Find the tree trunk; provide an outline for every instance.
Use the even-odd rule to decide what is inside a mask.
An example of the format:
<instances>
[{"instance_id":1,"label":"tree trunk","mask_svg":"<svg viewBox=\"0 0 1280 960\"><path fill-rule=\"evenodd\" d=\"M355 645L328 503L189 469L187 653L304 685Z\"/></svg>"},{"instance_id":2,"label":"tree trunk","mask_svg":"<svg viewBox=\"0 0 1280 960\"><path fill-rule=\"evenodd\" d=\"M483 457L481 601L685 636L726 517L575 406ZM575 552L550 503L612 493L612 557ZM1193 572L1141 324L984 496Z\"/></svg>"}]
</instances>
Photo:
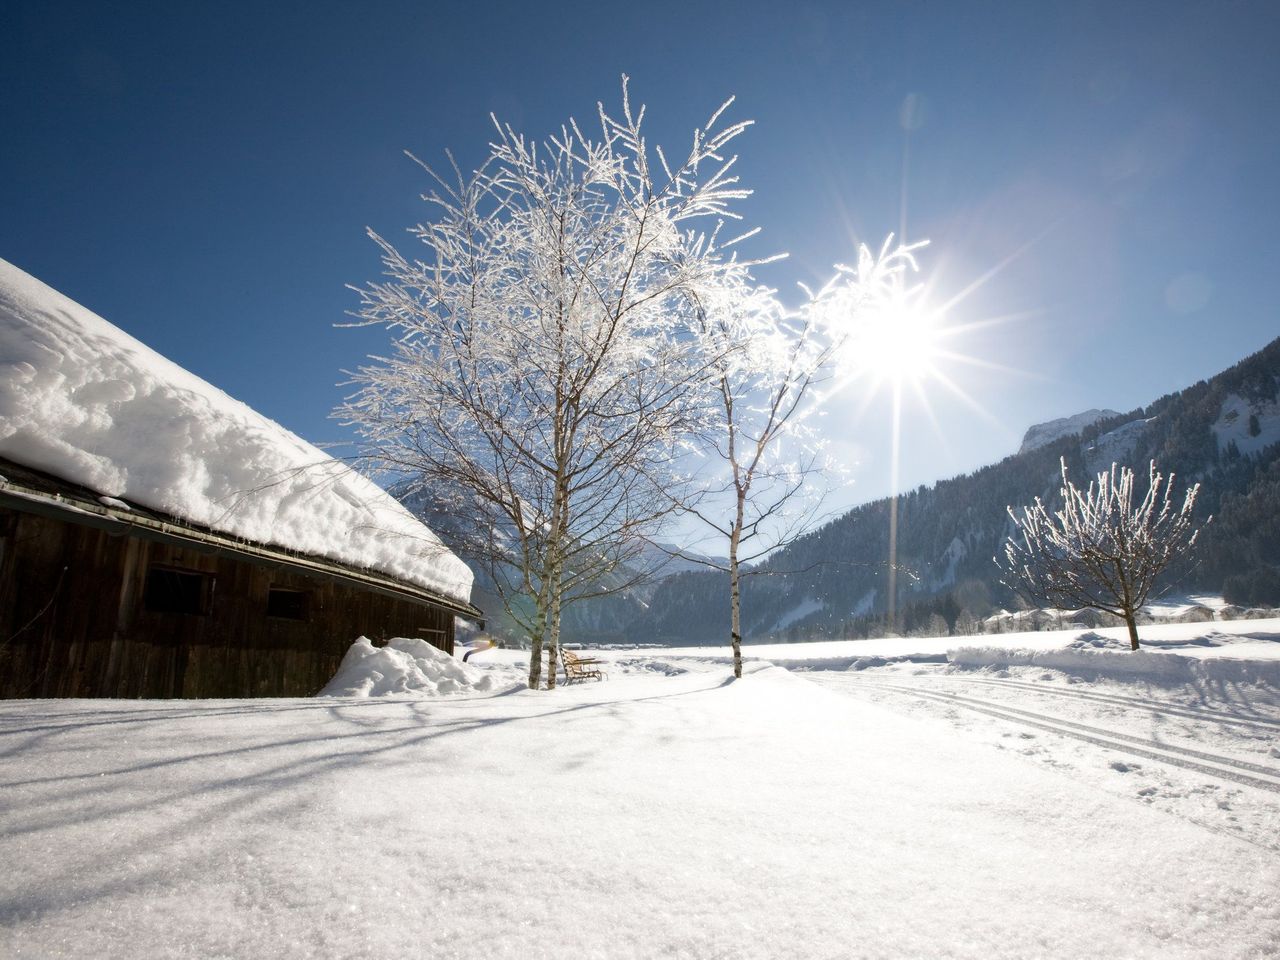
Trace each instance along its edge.
<instances>
[{"instance_id":1,"label":"tree trunk","mask_svg":"<svg viewBox=\"0 0 1280 960\"><path fill-rule=\"evenodd\" d=\"M567 495L561 483L557 491L558 502L554 512L553 533L550 545L551 559L548 581L548 659L547 690L555 690L557 677L556 666L560 634L563 587L563 570L564 564L562 543L567 536Z\"/></svg>"},{"instance_id":2,"label":"tree trunk","mask_svg":"<svg viewBox=\"0 0 1280 960\"><path fill-rule=\"evenodd\" d=\"M537 633L532 642L529 682L529 688L537 691L539 687L544 639L548 642L549 664L546 689L555 689L556 673L555 666L560 628L562 581L561 539L567 526L563 519L566 508L563 484L558 481L552 515L550 536L539 579L539 586L535 600L537 607Z\"/></svg>"},{"instance_id":3,"label":"tree trunk","mask_svg":"<svg viewBox=\"0 0 1280 960\"><path fill-rule=\"evenodd\" d=\"M557 577L557 581L551 597L551 608L549 618L548 660L547 685L547 690L554 690L556 686L557 674L557 657L560 629L560 617L561 595Z\"/></svg>"},{"instance_id":4,"label":"tree trunk","mask_svg":"<svg viewBox=\"0 0 1280 960\"><path fill-rule=\"evenodd\" d=\"M742 675L742 667L740 613L740 579L738 557L739 538L743 514L743 499L740 495L737 510L737 522L730 538L729 553L729 570L731 589L731 642L733 653L734 677L740 679Z\"/></svg>"},{"instance_id":5,"label":"tree trunk","mask_svg":"<svg viewBox=\"0 0 1280 960\"><path fill-rule=\"evenodd\" d=\"M1126 609L1124 616L1128 630L1131 648L1132 652L1139 650L1139 641L1136 622L1136 618L1134 612Z\"/></svg>"},{"instance_id":6,"label":"tree trunk","mask_svg":"<svg viewBox=\"0 0 1280 960\"><path fill-rule=\"evenodd\" d=\"M536 607L535 631L531 639L531 653L528 684L530 689L535 690L539 689L541 679L543 640L547 633L548 619L547 613L548 607L547 597L546 578L544 577L539 585L539 589L534 599Z\"/></svg>"},{"instance_id":7,"label":"tree trunk","mask_svg":"<svg viewBox=\"0 0 1280 960\"><path fill-rule=\"evenodd\" d=\"M1117 576L1122 590L1122 606L1124 618L1128 629L1131 647L1131 651L1137 651L1139 647L1136 619L1137 605L1135 604L1129 581L1123 564L1118 558L1115 562Z\"/></svg>"},{"instance_id":8,"label":"tree trunk","mask_svg":"<svg viewBox=\"0 0 1280 960\"><path fill-rule=\"evenodd\" d=\"M731 642L733 653L734 678L742 678L742 663L740 621L740 591L738 570L736 561L731 561Z\"/></svg>"},{"instance_id":9,"label":"tree trunk","mask_svg":"<svg viewBox=\"0 0 1280 960\"><path fill-rule=\"evenodd\" d=\"M540 631L531 638L531 654L528 685L530 689L537 690L540 684L541 676L542 641L542 632Z\"/></svg>"}]
</instances>

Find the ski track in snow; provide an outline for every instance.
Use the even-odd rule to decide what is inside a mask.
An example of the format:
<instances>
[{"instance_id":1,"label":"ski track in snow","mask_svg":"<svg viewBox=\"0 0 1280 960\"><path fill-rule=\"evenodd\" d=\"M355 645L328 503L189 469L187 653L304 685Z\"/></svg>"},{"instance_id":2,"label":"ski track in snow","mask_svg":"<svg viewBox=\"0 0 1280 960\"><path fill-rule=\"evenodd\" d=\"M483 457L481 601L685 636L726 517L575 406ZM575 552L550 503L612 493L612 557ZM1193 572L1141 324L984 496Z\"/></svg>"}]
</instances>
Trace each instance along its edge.
<instances>
[{"instance_id":1,"label":"ski track in snow","mask_svg":"<svg viewBox=\"0 0 1280 960\"><path fill-rule=\"evenodd\" d=\"M952 675L939 675L929 679L966 684L979 684L1008 689L1012 688L1028 690L1042 695L1073 698L1107 704L1115 704L1132 709L1138 709L1159 715L1181 717L1256 729L1273 729L1280 732L1280 717L1272 718L1253 715L1247 716L1216 710L1140 700L1133 697L1087 691L1073 687L1063 689L1008 679L1001 680L964 677Z\"/></svg>"},{"instance_id":2,"label":"ski track in snow","mask_svg":"<svg viewBox=\"0 0 1280 960\"><path fill-rule=\"evenodd\" d=\"M1274 851L1280 851L1280 698L1270 688L1229 692L1230 699L1215 705L1192 705L1178 700L1194 696L1206 702L1210 692L1151 687L1148 700L1109 690L1080 689L1079 679L1025 667L1023 676L1040 678L1038 683L1012 677L968 676L910 665L850 673L813 671L802 674L823 687L914 715L931 715L1004 751L1011 740L1019 747L1013 752L1067 775Z\"/></svg>"},{"instance_id":3,"label":"ski track in snow","mask_svg":"<svg viewBox=\"0 0 1280 960\"><path fill-rule=\"evenodd\" d=\"M1199 750L1168 744L1107 729L1067 721L1055 716L1013 708L991 701L970 698L947 692L925 691L913 686L862 681L880 689L933 699L941 702L958 704L992 717L1032 726L1050 732L1073 737L1089 743L1176 765L1274 792L1280 792L1280 768L1271 768ZM1182 758L1191 758L1233 769L1220 769L1200 763L1194 763Z\"/></svg>"}]
</instances>

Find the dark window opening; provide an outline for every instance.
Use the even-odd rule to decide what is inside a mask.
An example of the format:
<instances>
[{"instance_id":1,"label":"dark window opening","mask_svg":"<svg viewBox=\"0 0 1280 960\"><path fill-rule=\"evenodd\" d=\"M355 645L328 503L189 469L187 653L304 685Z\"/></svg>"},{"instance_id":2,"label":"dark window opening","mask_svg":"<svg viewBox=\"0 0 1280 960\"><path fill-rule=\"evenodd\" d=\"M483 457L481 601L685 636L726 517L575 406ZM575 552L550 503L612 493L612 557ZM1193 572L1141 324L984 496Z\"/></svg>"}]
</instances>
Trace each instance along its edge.
<instances>
[{"instance_id":1,"label":"dark window opening","mask_svg":"<svg viewBox=\"0 0 1280 960\"><path fill-rule=\"evenodd\" d=\"M213 577L208 574L162 567L152 567L148 570L144 599L144 604L147 610L160 613L205 615L208 611L213 588Z\"/></svg>"},{"instance_id":2,"label":"dark window opening","mask_svg":"<svg viewBox=\"0 0 1280 960\"><path fill-rule=\"evenodd\" d=\"M302 591L277 588L271 587L268 594L267 616L276 618L300 621L306 621L309 617L310 593Z\"/></svg>"}]
</instances>

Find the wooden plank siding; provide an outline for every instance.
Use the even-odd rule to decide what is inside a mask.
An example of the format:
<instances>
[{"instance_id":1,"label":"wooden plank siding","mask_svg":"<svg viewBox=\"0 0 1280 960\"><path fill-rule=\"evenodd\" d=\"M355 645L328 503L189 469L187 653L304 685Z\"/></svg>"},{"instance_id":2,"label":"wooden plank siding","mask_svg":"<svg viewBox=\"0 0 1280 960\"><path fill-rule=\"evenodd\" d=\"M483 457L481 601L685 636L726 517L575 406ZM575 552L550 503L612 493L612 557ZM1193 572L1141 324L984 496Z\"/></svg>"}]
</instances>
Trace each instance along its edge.
<instances>
[{"instance_id":1,"label":"wooden plank siding","mask_svg":"<svg viewBox=\"0 0 1280 960\"><path fill-rule=\"evenodd\" d=\"M376 641L396 636L419 636L452 653L454 612L442 607L303 572L287 565L248 561L218 550L164 543L17 510L0 508L0 697L244 697L313 695L331 678L351 642L362 634ZM206 613L168 613L147 609L147 572L156 566L210 575L212 590ZM267 616L268 594L272 588L306 592L306 620Z\"/></svg>"}]
</instances>

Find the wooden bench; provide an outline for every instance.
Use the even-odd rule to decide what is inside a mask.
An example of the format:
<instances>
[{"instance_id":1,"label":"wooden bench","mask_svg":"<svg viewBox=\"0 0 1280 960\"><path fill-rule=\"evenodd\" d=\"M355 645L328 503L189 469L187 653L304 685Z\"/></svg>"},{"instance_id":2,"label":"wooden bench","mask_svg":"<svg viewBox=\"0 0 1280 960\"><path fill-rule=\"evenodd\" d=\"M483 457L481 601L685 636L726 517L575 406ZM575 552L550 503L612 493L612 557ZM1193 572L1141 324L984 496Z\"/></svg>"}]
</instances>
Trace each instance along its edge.
<instances>
[{"instance_id":1,"label":"wooden bench","mask_svg":"<svg viewBox=\"0 0 1280 960\"><path fill-rule=\"evenodd\" d=\"M602 661L592 658L583 658L561 646L560 652L565 671L565 682L570 683L576 681L588 679L603 680L606 676L599 667Z\"/></svg>"}]
</instances>

